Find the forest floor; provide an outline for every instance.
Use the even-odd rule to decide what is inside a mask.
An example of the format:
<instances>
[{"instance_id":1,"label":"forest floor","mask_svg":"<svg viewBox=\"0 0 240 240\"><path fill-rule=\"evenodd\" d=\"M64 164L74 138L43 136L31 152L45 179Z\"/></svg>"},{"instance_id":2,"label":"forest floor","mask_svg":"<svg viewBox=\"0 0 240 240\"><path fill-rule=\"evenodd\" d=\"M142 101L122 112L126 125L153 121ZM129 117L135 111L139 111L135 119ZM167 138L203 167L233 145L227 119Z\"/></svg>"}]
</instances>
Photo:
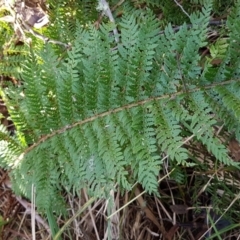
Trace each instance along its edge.
<instances>
[{"instance_id":1,"label":"forest floor","mask_svg":"<svg viewBox=\"0 0 240 240\"><path fill-rule=\"evenodd\" d=\"M159 196L155 195L150 195L144 192L140 185L136 185L131 192L122 194L118 191L112 194L114 202L99 199L95 201L80 215L75 214L91 199L85 190L82 190L80 197L64 193L69 214L67 218L62 216L58 216L58 226L66 228L61 237L53 239L81 239L85 240L106 239L110 235L111 239L138 240L154 240L164 239L168 240L179 239L193 240L198 239L240 239L240 224L234 220L238 218L239 194L235 194L235 198L226 193L231 188L234 192L239 191L240 182L239 175L226 169L214 169L214 163L210 156L205 156L202 146L191 146L198 160L209 161L209 169L200 171L193 168L180 168L187 176L187 182L179 183L173 181L166 170L161 171L159 175ZM19 196L14 195L11 189L11 183L7 172L0 169L0 239L5 240L10 240L51 239L50 228L46 217L37 212L32 202ZM238 152L240 148L239 144L234 140L230 141L229 150L232 157L238 160ZM205 189L211 189L211 184L216 185L217 180L219 183L219 188L214 187L213 192ZM222 186L226 186L224 190Z\"/></svg>"}]
</instances>

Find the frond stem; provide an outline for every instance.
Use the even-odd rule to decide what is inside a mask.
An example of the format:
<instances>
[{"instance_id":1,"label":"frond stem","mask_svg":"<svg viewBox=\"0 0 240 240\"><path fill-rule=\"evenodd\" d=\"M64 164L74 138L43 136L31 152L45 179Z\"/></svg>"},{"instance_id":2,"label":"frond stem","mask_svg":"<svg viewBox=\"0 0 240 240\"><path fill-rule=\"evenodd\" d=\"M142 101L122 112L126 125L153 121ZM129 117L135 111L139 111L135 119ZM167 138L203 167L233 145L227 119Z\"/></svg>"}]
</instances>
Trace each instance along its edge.
<instances>
[{"instance_id":1,"label":"frond stem","mask_svg":"<svg viewBox=\"0 0 240 240\"><path fill-rule=\"evenodd\" d=\"M64 126L64 127L42 137L35 143L26 149L23 154L21 154L19 161L22 159L23 155L27 154L29 152L50 138L56 135L61 134L77 126L80 126L87 123L92 122L98 118L102 118L111 114L117 113L127 109L129 109L149 103L153 101L165 99L169 98L169 101L175 98L176 97L186 93L183 89L181 91L173 93L167 94L157 97L153 97L140 101L136 102L114 109L101 113L95 115L81 121L68 125ZM189 95L190 94L195 92L200 91L211 89L217 86L221 86L230 84L235 82L240 81L240 79L235 79L237 80L229 80L224 82L214 83L209 85L198 87L191 89L188 90Z\"/></svg>"}]
</instances>

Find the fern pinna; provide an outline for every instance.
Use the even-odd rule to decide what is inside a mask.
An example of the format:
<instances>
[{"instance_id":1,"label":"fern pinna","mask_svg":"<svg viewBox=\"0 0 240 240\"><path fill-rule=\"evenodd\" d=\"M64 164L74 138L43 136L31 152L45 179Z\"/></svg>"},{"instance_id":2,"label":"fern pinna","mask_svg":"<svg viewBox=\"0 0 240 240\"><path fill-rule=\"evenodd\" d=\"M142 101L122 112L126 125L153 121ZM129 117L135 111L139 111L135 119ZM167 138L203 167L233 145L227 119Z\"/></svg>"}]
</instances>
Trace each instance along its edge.
<instances>
[{"instance_id":1,"label":"fern pinna","mask_svg":"<svg viewBox=\"0 0 240 240\"><path fill-rule=\"evenodd\" d=\"M189 157L189 150L184 144L191 136L202 143L211 154L223 165L239 167L229 158L227 149L215 135L213 127L218 121L223 121L230 131L234 130L238 139L240 140L239 108L240 104L239 64L240 54L238 48L240 40L240 20L239 16L240 4L238 3L228 20L229 37L228 43L224 45L226 54L219 66L214 66L208 61L201 67L199 49L207 45L207 34L211 8L211 4L206 5L201 12L193 13L190 19L192 27L182 26L178 32L174 31L171 25L167 26L163 34L159 34L159 23L150 10L140 14L125 14L118 26L120 33L120 42L116 45L115 38L111 33L115 27L111 24L103 24L98 31L93 27L83 28L77 23L75 38L71 49L67 51L67 56L59 58L52 46L47 44L43 50L31 51L27 61L22 64L22 86L17 89L6 88L2 93L16 127L16 136L10 136L1 129L1 143L6 147L1 153L1 165L11 170L13 185L16 192L30 197L32 183L36 188L36 202L40 209L52 209L58 211L64 202L60 193L62 189L76 192L85 187L95 196L106 197L117 182L122 189L130 190L134 183L139 182L150 193L157 193L157 177L166 158L172 163L188 166L199 164Z\"/></svg>"}]
</instances>

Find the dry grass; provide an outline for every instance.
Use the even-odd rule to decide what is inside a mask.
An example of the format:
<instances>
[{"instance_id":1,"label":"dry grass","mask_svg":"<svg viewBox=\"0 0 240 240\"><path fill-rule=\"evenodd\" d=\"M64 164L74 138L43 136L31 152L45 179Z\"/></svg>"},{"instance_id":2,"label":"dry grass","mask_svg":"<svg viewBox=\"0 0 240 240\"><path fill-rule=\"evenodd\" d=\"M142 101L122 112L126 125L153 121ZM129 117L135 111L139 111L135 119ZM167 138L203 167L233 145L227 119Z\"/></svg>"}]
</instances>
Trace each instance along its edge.
<instances>
[{"instance_id":1,"label":"dry grass","mask_svg":"<svg viewBox=\"0 0 240 240\"><path fill-rule=\"evenodd\" d=\"M118 192L111 192L112 200L96 200L90 205L79 215L77 213L90 199L86 191L81 191L81 198L68 194L67 193L65 198L68 205L69 219L72 217L71 221L58 217L58 223L59 227L66 227L62 235L62 239L97 240L108 239L109 235L113 239L135 240L184 239L188 240L203 239L207 236L211 237L215 233L214 228L219 232L227 226L230 230L225 232L214 239L240 239L240 224L236 225L240 220L239 208L240 198L239 192L240 184L239 174L234 170L225 168L215 162L214 158L206 152L203 146L196 143L192 140L187 143L196 161L203 162L196 168L179 168L185 177L183 182L176 182L173 178L168 176L167 167L160 173L159 190L160 197L149 195L143 191L140 185L135 185L133 191L127 192L123 195ZM28 239L51 239L47 220L42 217L36 212L35 219L36 230L32 235L31 212L31 203L14 195L11 191L7 173L1 170L0 174L1 184L0 193L1 215L6 222L1 229L1 239L5 240ZM230 146L230 154L235 157Z\"/></svg>"}]
</instances>

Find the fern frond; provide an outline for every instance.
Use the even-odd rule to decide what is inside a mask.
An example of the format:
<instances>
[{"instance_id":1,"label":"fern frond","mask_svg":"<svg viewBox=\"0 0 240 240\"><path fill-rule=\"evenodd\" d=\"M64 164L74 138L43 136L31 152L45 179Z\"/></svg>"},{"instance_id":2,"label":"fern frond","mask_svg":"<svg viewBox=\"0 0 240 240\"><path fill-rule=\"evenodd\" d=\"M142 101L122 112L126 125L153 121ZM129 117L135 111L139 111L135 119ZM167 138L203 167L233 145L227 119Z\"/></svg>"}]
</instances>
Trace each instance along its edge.
<instances>
[{"instance_id":1,"label":"fern frond","mask_svg":"<svg viewBox=\"0 0 240 240\"><path fill-rule=\"evenodd\" d=\"M20 155L23 149L23 148L20 143L16 137L10 136L10 134L7 130L5 126L1 125L0 126L0 156L1 166L5 169L10 169L14 166L16 159L16 155Z\"/></svg>"},{"instance_id":2,"label":"fern frond","mask_svg":"<svg viewBox=\"0 0 240 240\"><path fill-rule=\"evenodd\" d=\"M63 201L58 195L62 188L68 191L78 192L83 188L87 188L94 196L109 197L109 192L116 184L128 191L135 182L140 182L149 193L157 193L157 177L165 159L176 165L191 166L198 164L189 160L190 154L185 144L190 138L194 138L204 145L208 152L222 165L238 167L229 157L226 147L220 142L213 129L219 119L230 129L239 129L239 103L238 62L234 63L239 53L232 50L237 48L232 34L228 45L225 49L227 56L215 71L210 64L206 64L207 71L200 69L200 60L199 49L207 45L207 27L211 11L211 4L206 4L201 13L195 13L191 15L192 28L190 30L185 23L176 34L169 24L163 34L159 35L159 24L150 10L137 15L126 14L119 23L120 42L116 44L111 32L116 25L103 23L99 31L92 26L87 27L77 23L72 48L59 60L59 51L53 46L47 44L44 49L29 53L29 57L22 65L22 87L13 94L10 88L4 89L6 104L15 106L9 111L19 133L25 137L25 143L19 152L14 152L12 178L20 184L15 184L15 190L29 197L32 183L36 187L38 207L45 210L60 210ZM225 121L229 113L234 116L234 120ZM238 28L238 20L235 24L231 31ZM177 174L179 183L183 177ZM223 108L218 112L222 103Z\"/></svg>"}]
</instances>

